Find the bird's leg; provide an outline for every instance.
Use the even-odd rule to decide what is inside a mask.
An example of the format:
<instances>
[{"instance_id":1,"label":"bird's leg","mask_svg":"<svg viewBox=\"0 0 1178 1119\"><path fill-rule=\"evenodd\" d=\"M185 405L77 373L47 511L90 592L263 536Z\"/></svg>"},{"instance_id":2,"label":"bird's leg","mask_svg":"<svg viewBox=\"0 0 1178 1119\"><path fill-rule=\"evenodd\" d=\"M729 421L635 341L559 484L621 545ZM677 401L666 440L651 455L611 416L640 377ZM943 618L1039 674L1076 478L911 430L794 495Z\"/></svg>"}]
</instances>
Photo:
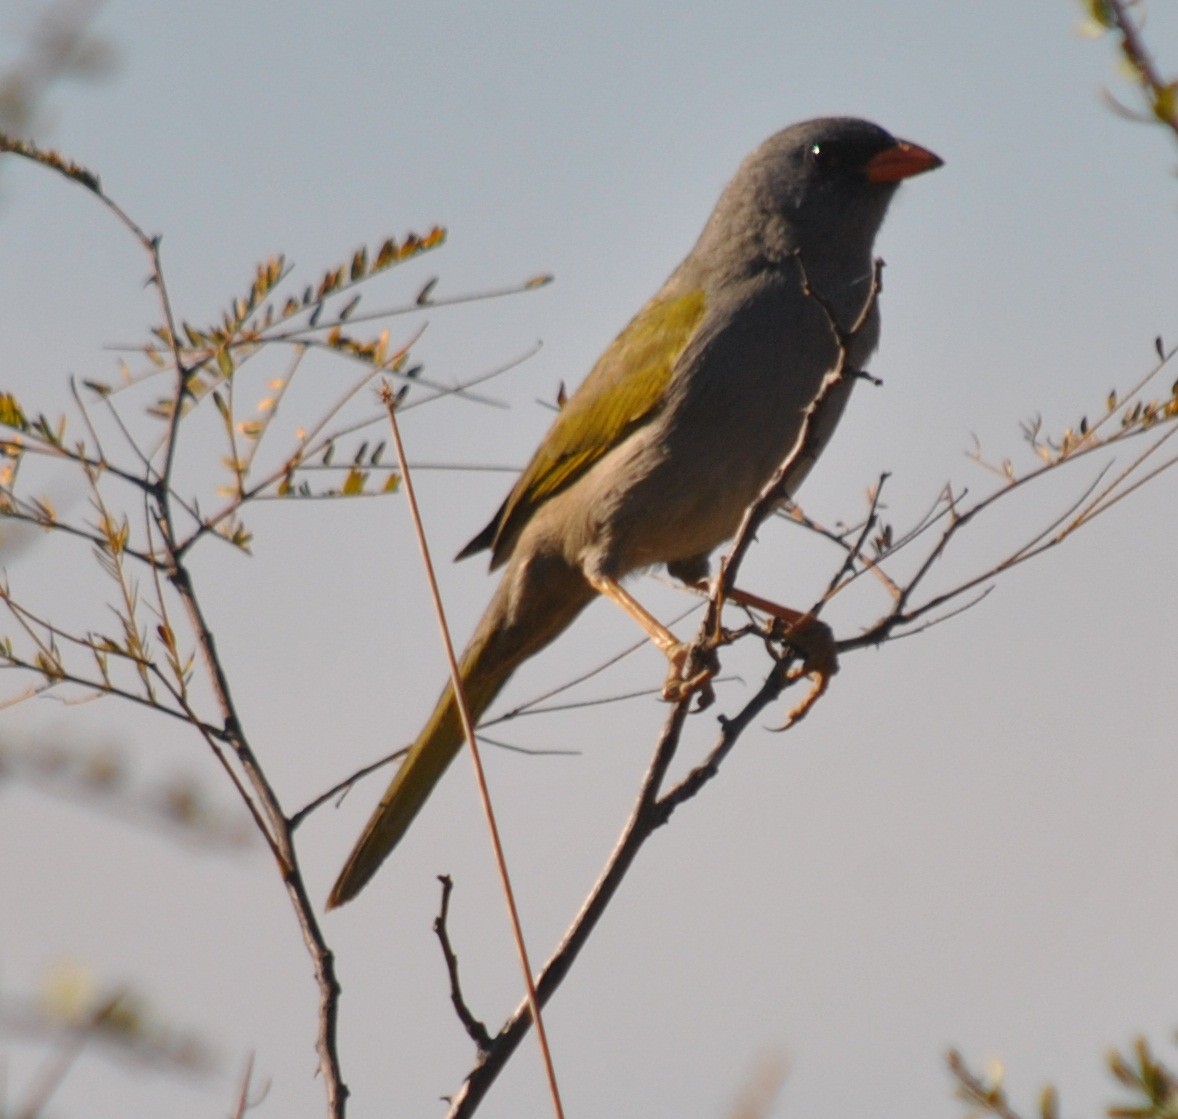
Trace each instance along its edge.
<instances>
[{"instance_id":1,"label":"bird's leg","mask_svg":"<svg viewBox=\"0 0 1178 1119\"><path fill-rule=\"evenodd\" d=\"M587 579L596 591L616 604L638 623L650 639L666 656L671 665L662 693L664 699L673 702L680 702L700 690L700 708L705 707L714 700L710 682L718 668L714 662L699 666L695 659L699 651L691 644L681 641L613 578L602 575L587 575Z\"/></svg>"},{"instance_id":2,"label":"bird's leg","mask_svg":"<svg viewBox=\"0 0 1178 1119\"><path fill-rule=\"evenodd\" d=\"M828 689L830 680L839 668L833 633L829 627L811 612L800 612L733 586L725 591L725 600L768 614L774 621L773 636L796 647L802 657L802 666L790 672L790 679L797 679L804 675L812 680L811 690L799 705L790 711L782 730L801 720ZM712 591L707 581L699 581L693 585L706 594Z\"/></svg>"}]
</instances>

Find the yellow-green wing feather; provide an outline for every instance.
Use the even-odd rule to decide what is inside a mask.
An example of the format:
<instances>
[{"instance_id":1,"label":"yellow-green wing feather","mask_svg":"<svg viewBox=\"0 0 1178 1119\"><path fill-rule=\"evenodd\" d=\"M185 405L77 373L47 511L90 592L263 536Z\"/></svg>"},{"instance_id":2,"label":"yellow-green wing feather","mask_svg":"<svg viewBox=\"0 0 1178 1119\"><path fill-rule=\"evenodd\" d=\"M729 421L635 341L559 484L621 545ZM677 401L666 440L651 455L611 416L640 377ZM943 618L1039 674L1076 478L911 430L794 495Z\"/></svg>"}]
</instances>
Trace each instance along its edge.
<instances>
[{"instance_id":1,"label":"yellow-green wing feather","mask_svg":"<svg viewBox=\"0 0 1178 1119\"><path fill-rule=\"evenodd\" d=\"M706 297L701 290L679 296L654 299L634 318L607 349L576 393L568 400L493 521L461 554L465 556L488 545L493 549L493 566L498 566L510 552L518 533L543 502L573 483L597 461L651 418L663 399L676 362L693 337L706 309Z\"/></svg>"}]
</instances>

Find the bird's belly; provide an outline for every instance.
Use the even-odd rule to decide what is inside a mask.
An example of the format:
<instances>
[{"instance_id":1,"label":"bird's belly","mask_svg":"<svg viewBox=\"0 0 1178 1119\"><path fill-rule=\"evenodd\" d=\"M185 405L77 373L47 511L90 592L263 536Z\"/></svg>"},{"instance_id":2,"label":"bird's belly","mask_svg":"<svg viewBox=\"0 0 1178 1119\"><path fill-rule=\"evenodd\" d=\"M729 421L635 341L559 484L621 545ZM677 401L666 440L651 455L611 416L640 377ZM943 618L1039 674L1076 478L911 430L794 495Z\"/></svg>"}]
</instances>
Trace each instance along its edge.
<instances>
[{"instance_id":1,"label":"bird's belly","mask_svg":"<svg viewBox=\"0 0 1178 1119\"><path fill-rule=\"evenodd\" d=\"M750 421L746 415L730 425L722 419L703 430L694 424L691 439L652 425L607 456L576 488L585 487L577 504L588 512L574 534L577 554L568 556L588 571L619 577L637 569L708 555L735 533L745 512L794 449L803 425L798 414L766 412ZM844 406L848 390L840 389L820 415L805 461L797 461L788 480L789 493L796 492L820 449L829 437ZM742 428L739 437L731 427Z\"/></svg>"}]
</instances>

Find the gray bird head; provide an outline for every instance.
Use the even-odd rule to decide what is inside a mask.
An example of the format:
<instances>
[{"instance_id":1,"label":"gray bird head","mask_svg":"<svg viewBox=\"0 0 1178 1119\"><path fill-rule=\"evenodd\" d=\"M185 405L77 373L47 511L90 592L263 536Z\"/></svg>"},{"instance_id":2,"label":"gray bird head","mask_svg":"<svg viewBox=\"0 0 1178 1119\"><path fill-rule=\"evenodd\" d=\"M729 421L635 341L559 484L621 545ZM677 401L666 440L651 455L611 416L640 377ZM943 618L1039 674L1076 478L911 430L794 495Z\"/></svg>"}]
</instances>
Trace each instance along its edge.
<instances>
[{"instance_id":1,"label":"gray bird head","mask_svg":"<svg viewBox=\"0 0 1178 1119\"><path fill-rule=\"evenodd\" d=\"M811 272L845 276L859 271L869 260L873 242L895 191L904 178L941 166L942 160L927 149L896 138L875 123L853 118L823 118L793 125L771 136L748 156L722 194L693 254L731 274L780 264L797 251Z\"/></svg>"}]
</instances>

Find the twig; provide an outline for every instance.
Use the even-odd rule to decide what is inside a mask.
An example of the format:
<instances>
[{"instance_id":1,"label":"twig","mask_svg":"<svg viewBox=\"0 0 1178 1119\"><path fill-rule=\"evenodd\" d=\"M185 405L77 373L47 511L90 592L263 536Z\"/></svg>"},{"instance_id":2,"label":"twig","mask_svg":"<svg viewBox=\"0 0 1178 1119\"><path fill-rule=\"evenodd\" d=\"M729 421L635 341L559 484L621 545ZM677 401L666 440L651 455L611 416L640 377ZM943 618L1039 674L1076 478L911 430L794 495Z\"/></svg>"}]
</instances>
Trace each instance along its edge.
<instances>
[{"instance_id":1,"label":"twig","mask_svg":"<svg viewBox=\"0 0 1178 1119\"><path fill-rule=\"evenodd\" d=\"M447 923L450 900L453 888L453 882L450 875L438 875L442 888L439 912L434 922L433 929L438 938L446 965L450 983L451 1000L460 1021L475 1044L480 1054L490 1049L491 1039L485 1025L472 1014L461 992L458 968L458 960L450 941Z\"/></svg>"},{"instance_id":2,"label":"twig","mask_svg":"<svg viewBox=\"0 0 1178 1119\"><path fill-rule=\"evenodd\" d=\"M854 543L847 546L845 558L841 566L830 579L823 597L824 602L828 601L844 586L857 576L856 564L859 560L870 536L878 522L878 511L883 487L889 476L885 471L880 477L877 485L873 487L867 516Z\"/></svg>"},{"instance_id":3,"label":"twig","mask_svg":"<svg viewBox=\"0 0 1178 1119\"><path fill-rule=\"evenodd\" d=\"M408 747L403 747L357 770L312 800L288 817L288 826L293 833L306 817L329 801L348 792L355 783L405 755L408 751Z\"/></svg>"},{"instance_id":4,"label":"twig","mask_svg":"<svg viewBox=\"0 0 1178 1119\"><path fill-rule=\"evenodd\" d=\"M946 1058L947 1065L958 1086L958 1095L963 1101L982 1108L999 1119L1022 1119L1021 1115L1010 1108L1003 1090L1000 1084L988 1085L967 1068L959 1052L951 1049Z\"/></svg>"},{"instance_id":5,"label":"twig","mask_svg":"<svg viewBox=\"0 0 1178 1119\"><path fill-rule=\"evenodd\" d=\"M535 712L557 710L561 708L541 706L545 701L572 689L604 672L610 667L640 650L649 647L650 641L645 636L584 672L490 719L484 720L479 724L480 730ZM699 607L694 605L669 621L668 626L673 626L687 617ZM696 590L692 586L687 590Z\"/></svg>"},{"instance_id":6,"label":"twig","mask_svg":"<svg viewBox=\"0 0 1178 1119\"><path fill-rule=\"evenodd\" d=\"M807 408L794 446L756 500L746 510L731 547L722 561L711 603L701 631L706 634L716 631L725 594L735 583L739 568L762 523L790 494L788 488L790 478L799 463L818 454L817 433L821 428L820 417L834 395L856 374L847 368L849 347L872 313L881 290L882 259L875 261L868 295L860 312L848 330L841 326L833 309L823 296L812 288L800 255L795 254L794 259L800 272L803 291L823 309L836 344L836 360L825 376L815 398Z\"/></svg>"}]
</instances>

